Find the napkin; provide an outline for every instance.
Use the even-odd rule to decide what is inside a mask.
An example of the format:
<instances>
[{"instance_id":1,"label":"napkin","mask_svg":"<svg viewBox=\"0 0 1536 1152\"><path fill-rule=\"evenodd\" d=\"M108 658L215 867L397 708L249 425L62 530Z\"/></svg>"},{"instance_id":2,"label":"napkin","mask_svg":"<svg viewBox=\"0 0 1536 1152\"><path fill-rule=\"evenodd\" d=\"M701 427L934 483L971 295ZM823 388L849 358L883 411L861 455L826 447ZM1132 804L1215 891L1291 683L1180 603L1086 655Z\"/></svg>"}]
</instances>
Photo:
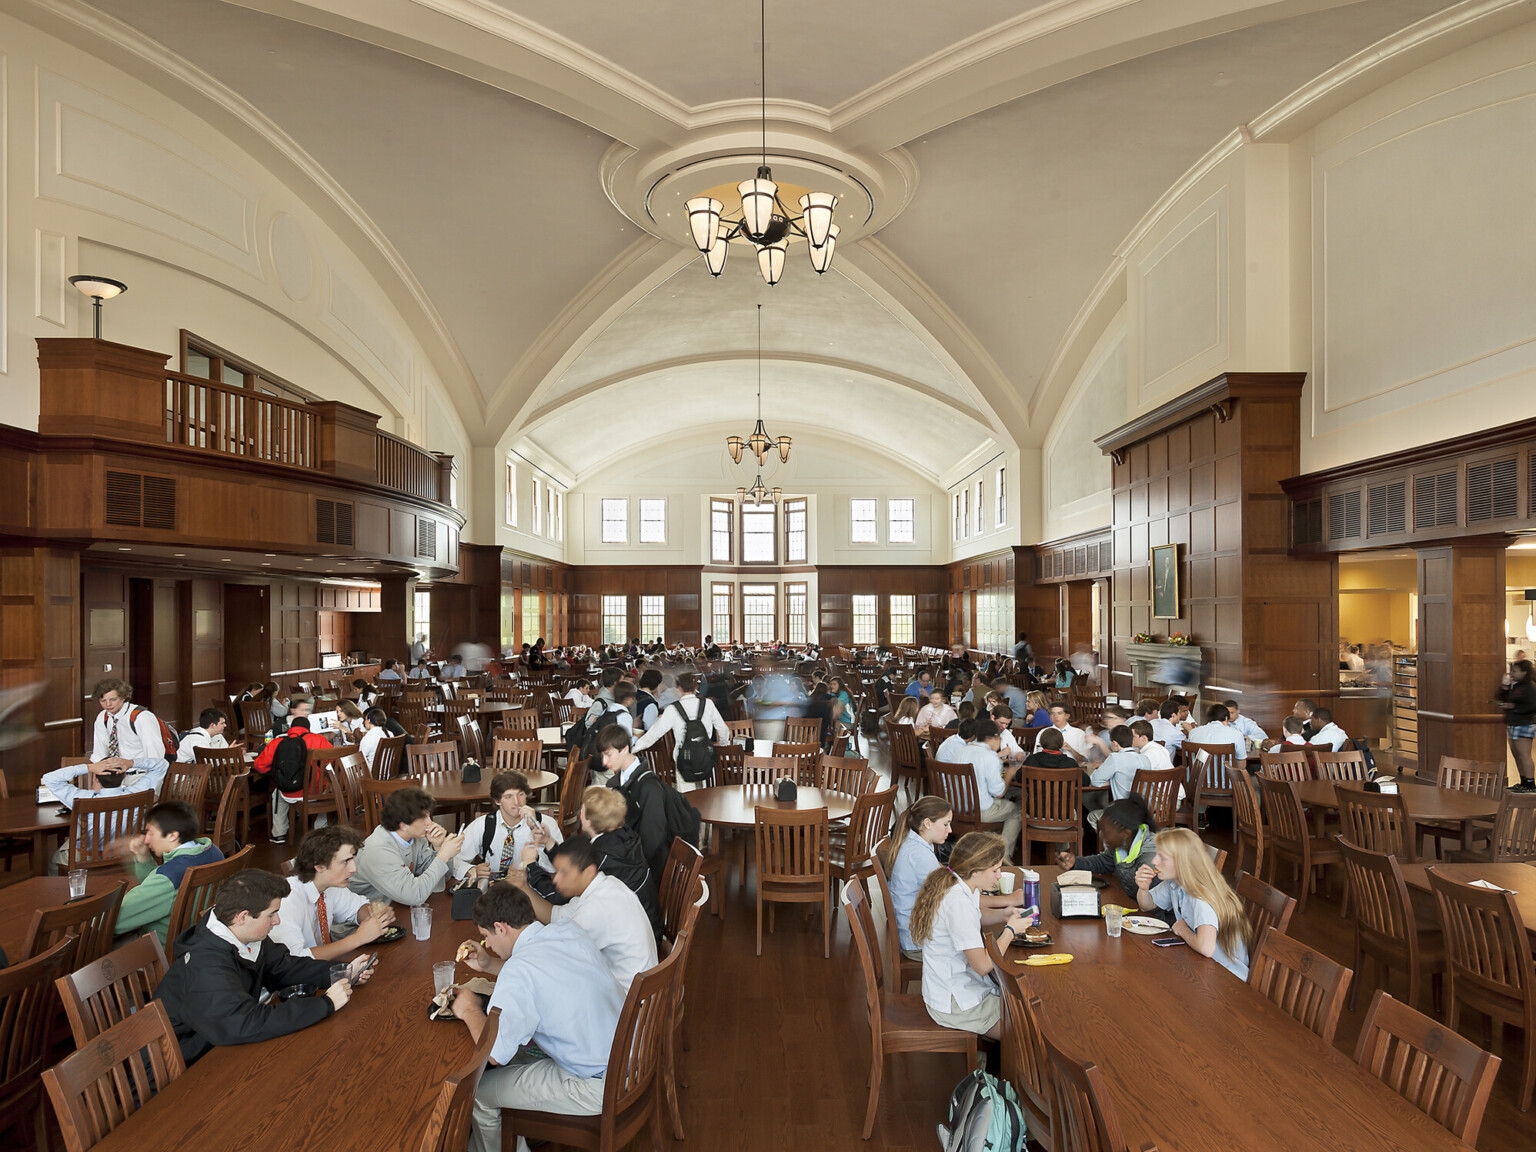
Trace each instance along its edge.
<instances>
[{"instance_id":1,"label":"napkin","mask_svg":"<svg viewBox=\"0 0 1536 1152\"><path fill-rule=\"evenodd\" d=\"M483 977L475 977L459 985L452 985L433 997L429 1010L429 1019L441 1020L454 1018L451 1009L452 1003L459 988L466 988L487 998L494 992L494 984Z\"/></svg>"},{"instance_id":2,"label":"napkin","mask_svg":"<svg viewBox=\"0 0 1536 1152\"><path fill-rule=\"evenodd\" d=\"M1514 890L1510 890L1481 879L1470 881L1469 886L1500 892L1506 892L1510 894L1516 894Z\"/></svg>"}]
</instances>

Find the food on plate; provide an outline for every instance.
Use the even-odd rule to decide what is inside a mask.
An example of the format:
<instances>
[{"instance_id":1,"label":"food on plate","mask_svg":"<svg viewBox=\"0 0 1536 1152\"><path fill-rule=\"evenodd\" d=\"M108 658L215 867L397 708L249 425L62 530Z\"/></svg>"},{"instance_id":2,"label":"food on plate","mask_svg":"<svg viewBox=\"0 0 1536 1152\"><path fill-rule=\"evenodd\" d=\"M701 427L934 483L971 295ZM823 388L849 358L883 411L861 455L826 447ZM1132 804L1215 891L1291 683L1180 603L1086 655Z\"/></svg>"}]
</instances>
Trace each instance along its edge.
<instances>
[{"instance_id":1,"label":"food on plate","mask_svg":"<svg viewBox=\"0 0 1536 1152\"><path fill-rule=\"evenodd\" d=\"M1025 943L1034 944L1041 944L1049 941L1050 937L1048 932L1042 927L1036 925L1025 930L1022 935L1022 939Z\"/></svg>"}]
</instances>

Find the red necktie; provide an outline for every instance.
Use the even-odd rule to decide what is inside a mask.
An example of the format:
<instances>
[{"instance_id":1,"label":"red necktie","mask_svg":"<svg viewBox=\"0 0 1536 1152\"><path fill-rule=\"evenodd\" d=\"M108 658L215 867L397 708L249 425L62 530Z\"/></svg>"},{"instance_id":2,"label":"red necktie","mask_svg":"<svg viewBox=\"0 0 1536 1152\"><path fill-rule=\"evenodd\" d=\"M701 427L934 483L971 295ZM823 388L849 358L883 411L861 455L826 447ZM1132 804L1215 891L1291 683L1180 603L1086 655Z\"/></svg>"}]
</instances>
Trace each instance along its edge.
<instances>
[{"instance_id":1,"label":"red necktie","mask_svg":"<svg viewBox=\"0 0 1536 1152\"><path fill-rule=\"evenodd\" d=\"M317 910L319 922L319 937L321 945L327 945L332 942L329 917L323 892L318 894L317 905Z\"/></svg>"}]
</instances>

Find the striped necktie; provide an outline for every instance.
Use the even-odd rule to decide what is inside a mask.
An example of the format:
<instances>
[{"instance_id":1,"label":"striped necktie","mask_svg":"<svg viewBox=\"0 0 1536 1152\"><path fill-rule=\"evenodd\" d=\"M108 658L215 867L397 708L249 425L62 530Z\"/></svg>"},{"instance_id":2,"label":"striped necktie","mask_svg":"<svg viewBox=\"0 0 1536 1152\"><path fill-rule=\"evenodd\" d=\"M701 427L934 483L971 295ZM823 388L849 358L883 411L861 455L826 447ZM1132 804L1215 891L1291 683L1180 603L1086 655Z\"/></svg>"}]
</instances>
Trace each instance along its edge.
<instances>
[{"instance_id":1,"label":"striped necktie","mask_svg":"<svg viewBox=\"0 0 1536 1152\"><path fill-rule=\"evenodd\" d=\"M317 898L317 909L320 944L327 945L332 942L329 917L324 894L320 891Z\"/></svg>"},{"instance_id":2,"label":"striped necktie","mask_svg":"<svg viewBox=\"0 0 1536 1152\"><path fill-rule=\"evenodd\" d=\"M114 716L108 715L107 720L108 729L107 758L117 758L120 754L120 746L116 720Z\"/></svg>"}]
</instances>

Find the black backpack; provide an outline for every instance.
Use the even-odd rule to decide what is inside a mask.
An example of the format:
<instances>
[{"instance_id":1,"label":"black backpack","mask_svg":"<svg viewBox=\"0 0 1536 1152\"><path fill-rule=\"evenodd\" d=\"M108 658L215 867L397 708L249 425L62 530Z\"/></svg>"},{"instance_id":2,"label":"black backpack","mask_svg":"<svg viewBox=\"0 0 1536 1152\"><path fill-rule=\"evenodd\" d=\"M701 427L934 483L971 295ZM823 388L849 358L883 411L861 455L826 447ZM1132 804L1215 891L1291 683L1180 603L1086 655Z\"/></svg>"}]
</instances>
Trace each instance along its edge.
<instances>
[{"instance_id":1,"label":"black backpack","mask_svg":"<svg viewBox=\"0 0 1536 1152\"><path fill-rule=\"evenodd\" d=\"M709 702L698 698L699 714L697 718L688 718L680 700L673 705L684 719L684 732L674 751L674 763L676 774L689 783L698 783L712 777L716 755L711 733L703 721L703 714Z\"/></svg>"},{"instance_id":2,"label":"black backpack","mask_svg":"<svg viewBox=\"0 0 1536 1152\"><path fill-rule=\"evenodd\" d=\"M284 736L279 738L271 763L270 776L274 789L284 792L298 792L303 788L307 761L308 748L302 736Z\"/></svg>"},{"instance_id":3,"label":"black backpack","mask_svg":"<svg viewBox=\"0 0 1536 1152\"><path fill-rule=\"evenodd\" d=\"M590 759L594 756L597 737L606 726L618 722L615 718L618 713L628 712L620 706L607 704L605 711L594 720L590 713L568 730L566 740L568 748L582 759Z\"/></svg>"},{"instance_id":4,"label":"black backpack","mask_svg":"<svg viewBox=\"0 0 1536 1152\"><path fill-rule=\"evenodd\" d=\"M637 689L633 712L636 717L643 719L647 707L655 705L660 708L654 696L648 691Z\"/></svg>"},{"instance_id":5,"label":"black backpack","mask_svg":"<svg viewBox=\"0 0 1536 1152\"><path fill-rule=\"evenodd\" d=\"M650 791L660 798L665 812L669 846L672 838L680 838L693 847L698 848L702 823L700 814L687 799L685 795L658 778L649 768L642 768L630 782L630 793L637 798L646 777L650 777L656 784Z\"/></svg>"}]
</instances>

